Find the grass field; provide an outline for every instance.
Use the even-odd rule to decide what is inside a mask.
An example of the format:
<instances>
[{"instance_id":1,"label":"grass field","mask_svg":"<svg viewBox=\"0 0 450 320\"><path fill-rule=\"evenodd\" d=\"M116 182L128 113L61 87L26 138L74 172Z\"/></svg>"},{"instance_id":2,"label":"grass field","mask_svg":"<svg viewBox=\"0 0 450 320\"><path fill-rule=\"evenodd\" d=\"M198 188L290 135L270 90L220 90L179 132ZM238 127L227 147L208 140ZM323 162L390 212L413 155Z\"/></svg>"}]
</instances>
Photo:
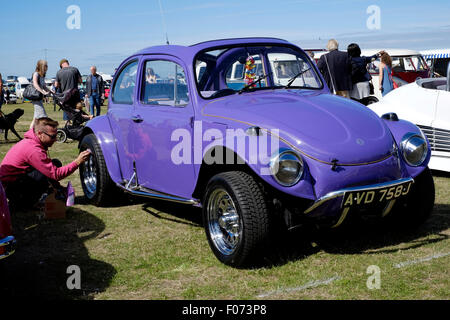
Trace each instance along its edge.
<instances>
[{"instance_id":1,"label":"grass field","mask_svg":"<svg viewBox=\"0 0 450 320\"><path fill-rule=\"evenodd\" d=\"M0 262L0 294L10 296L38 296L42 298L97 299L399 299L450 299L449 265L450 261L450 175L435 172L436 204L432 217L417 232L402 234L398 231L385 228L378 224L357 223L349 229L331 232L313 232L298 230L294 233L278 235L264 267L253 269L234 269L221 264L214 256L208 245L202 225L200 209L158 202L147 203L135 200L128 205L109 208L98 208L84 203L78 172L62 182L72 181L76 190L76 205L68 210L67 219L47 221L38 219L35 212L19 212L13 216L14 233L18 241L16 254ZM59 158L65 165L77 156L77 142L54 144L50 152L51 158ZM1 108L7 114L17 107L25 108L25 113L16 127L21 135L28 129L32 116L32 105L6 105ZM72 265L80 266L81 273L81 290L69 290L66 284L68 277L67 268ZM18 139L11 134L7 143L0 137L0 159ZM61 111L53 112L53 105L46 105L49 116L63 123ZM368 284L379 284L379 288L369 289ZM375 274L367 272L372 270L380 270ZM379 282L371 281L376 275Z\"/></svg>"}]
</instances>

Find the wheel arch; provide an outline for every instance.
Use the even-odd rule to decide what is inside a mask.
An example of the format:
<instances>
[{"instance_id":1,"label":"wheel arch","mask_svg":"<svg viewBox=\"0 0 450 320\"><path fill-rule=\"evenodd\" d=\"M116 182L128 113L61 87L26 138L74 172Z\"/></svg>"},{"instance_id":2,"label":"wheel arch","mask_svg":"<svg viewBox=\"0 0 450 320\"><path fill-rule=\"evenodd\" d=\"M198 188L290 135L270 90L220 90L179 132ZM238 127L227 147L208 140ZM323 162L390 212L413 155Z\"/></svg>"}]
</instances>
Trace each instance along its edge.
<instances>
[{"instance_id":1,"label":"wheel arch","mask_svg":"<svg viewBox=\"0 0 450 320\"><path fill-rule=\"evenodd\" d=\"M205 154L203 158L202 163L200 167L196 185L193 193L193 197L197 199L201 199L209 181L213 176L219 173L230 171L242 171L247 173L257 178L257 180L261 181L254 171L246 161L234 151L222 145L218 145L209 149ZM218 163L208 164L205 159L213 152L216 152L220 150L223 152L224 157L224 161L222 163ZM225 161L227 156L229 160L232 155L234 160L231 165Z\"/></svg>"},{"instance_id":2,"label":"wheel arch","mask_svg":"<svg viewBox=\"0 0 450 320\"><path fill-rule=\"evenodd\" d=\"M93 134L97 140L101 148L107 169L110 176L113 181L117 183L122 180L122 175L120 169L120 164L116 144L116 140L113 133L107 116L99 116L89 121L83 130L78 147L80 149L82 140L85 136L89 134Z\"/></svg>"}]
</instances>

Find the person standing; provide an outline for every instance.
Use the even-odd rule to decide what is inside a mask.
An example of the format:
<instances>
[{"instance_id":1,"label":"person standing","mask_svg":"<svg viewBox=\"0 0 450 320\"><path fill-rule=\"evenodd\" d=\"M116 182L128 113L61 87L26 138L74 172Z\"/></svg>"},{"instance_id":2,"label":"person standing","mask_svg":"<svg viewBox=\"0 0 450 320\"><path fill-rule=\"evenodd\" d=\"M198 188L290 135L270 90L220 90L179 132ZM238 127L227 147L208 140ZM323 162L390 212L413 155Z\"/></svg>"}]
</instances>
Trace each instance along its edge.
<instances>
[{"instance_id":1,"label":"person standing","mask_svg":"<svg viewBox=\"0 0 450 320\"><path fill-rule=\"evenodd\" d=\"M101 102L104 98L104 82L101 76L97 72L96 66L92 66L90 69L91 73L86 80L86 95L89 99L90 111L91 115L99 116L101 109ZM94 114L94 105L97 113Z\"/></svg>"},{"instance_id":2,"label":"person standing","mask_svg":"<svg viewBox=\"0 0 450 320\"><path fill-rule=\"evenodd\" d=\"M381 55L381 62L379 66L379 88L382 94L382 96L384 96L388 93L394 89L392 74L392 59L388 53L384 52Z\"/></svg>"},{"instance_id":3,"label":"person standing","mask_svg":"<svg viewBox=\"0 0 450 320\"><path fill-rule=\"evenodd\" d=\"M383 51L379 52L374 55L369 57L361 56L361 50L357 43L351 43L347 48L347 52L350 58L351 64L352 70L351 68L352 89L350 93L351 98L359 101L364 104L364 99L370 96L370 82L372 78L367 69L367 65L379 57Z\"/></svg>"},{"instance_id":4,"label":"person standing","mask_svg":"<svg viewBox=\"0 0 450 320\"><path fill-rule=\"evenodd\" d=\"M317 66L323 75L328 86L335 94L348 98L350 98L349 92L352 88L351 75L351 66L350 59L347 53L338 50L339 43L334 39L330 39L327 44L327 48L329 53L322 55L317 63Z\"/></svg>"},{"instance_id":5,"label":"person standing","mask_svg":"<svg viewBox=\"0 0 450 320\"><path fill-rule=\"evenodd\" d=\"M4 116L2 110L1 112L1 108L3 103L3 85L2 76L0 72L0 115L1 117Z\"/></svg>"},{"instance_id":6,"label":"person standing","mask_svg":"<svg viewBox=\"0 0 450 320\"><path fill-rule=\"evenodd\" d=\"M42 118L47 117L47 114L43 104L43 97L49 94L50 90L46 87L45 78L48 67L47 61L43 60L38 60L35 71L32 76L32 84L36 90L42 93L42 98L38 100L32 100L34 108L34 115L32 120L30 124L30 129L33 127L35 119L39 119Z\"/></svg>"},{"instance_id":7,"label":"person standing","mask_svg":"<svg viewBox=\"0 0 450 320\"><path fill-rule=\"evenodd\" d=\"M76 93L72 97L68 103L75 108L76 103L80 102L80 95L78 89L78 84L82 83L82 77L78 69L74 67L70 66L68 59L62 59L60 62L60 70L57 72L55 86L60 89L62 93L63 93L69 90L76 89ZM63 109L63 120L70 120L68 115Z\"/></svg>"}]
</instances>

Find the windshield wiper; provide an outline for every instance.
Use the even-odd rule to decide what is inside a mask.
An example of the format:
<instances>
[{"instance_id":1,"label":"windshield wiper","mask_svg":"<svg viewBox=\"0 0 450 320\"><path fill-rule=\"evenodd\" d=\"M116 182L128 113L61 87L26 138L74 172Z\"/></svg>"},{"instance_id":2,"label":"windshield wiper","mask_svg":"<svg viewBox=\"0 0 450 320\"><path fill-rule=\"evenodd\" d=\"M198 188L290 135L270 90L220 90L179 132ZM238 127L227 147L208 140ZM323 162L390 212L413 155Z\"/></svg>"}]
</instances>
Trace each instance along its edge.
<instances>
[{"instance_id":1,"label":"windshield wiper","mask_svg":"<svg viewBox=\"0 0 450 320\"><path fill-rule=\"evenodd\" d=\"M272 72L270 72L264 75L258 76L260 77L256 80L250 83L244 87L240 90L239 89L238 94L240 94L247 90L248 89L252 86L259 83L260 82L264 79L268 77L268 76L272 74Z\"/></svg>"},{"instance_id":2,"label":"windshield wiper","mask_svg":"<svg viewBox=\"0 0 450 320\"><path fill-rule=\"evenodd\" d=\"M286 89L290 87L297 77L298 77L307 71L311 70L311 67L309 67L309 68L302 71L297 74L289 80L287 84L284 88Z\"/></svg>"}]
</instances>

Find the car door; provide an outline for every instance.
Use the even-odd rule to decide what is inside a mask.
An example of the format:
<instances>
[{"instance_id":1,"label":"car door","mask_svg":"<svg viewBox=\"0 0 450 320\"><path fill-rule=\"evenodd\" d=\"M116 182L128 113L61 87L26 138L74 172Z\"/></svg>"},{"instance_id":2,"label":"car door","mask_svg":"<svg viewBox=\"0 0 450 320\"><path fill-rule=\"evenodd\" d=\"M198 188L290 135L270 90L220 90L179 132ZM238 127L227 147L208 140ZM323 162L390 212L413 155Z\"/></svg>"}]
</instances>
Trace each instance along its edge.
<instances>
[{"instance_id":1,"label":"car door","mask_svg":"<svg viewBox=\"0 0 450 320\"><path fill-rule=\"evenodd\" d=\"M149 189L189 199L191 199L195 184L195 178L192 149L192 137L194 114L192 102L188 88L187 74L181 61L171 56L164 56L144 56L140 66L141 76L140 83L139 100L136 105L136 115L140 120L134 123L134 156L139 184ZM184 144L182 154L178 153L180 144Z\"/></svg>"},{"instance_id":2,"label":"car door","mask_svg":"<svg viewBox=\"0 0 450 320\"><path fill-rule=\"evenodd\" d=\"M118 71L113 83L111 99L109 101L108 114L113 134L115 138L120 167L123 179L129 180L133 173L133 152L134 154L133 146L133 117L135 109L137 75L139 59L134 58L124 64Z\"/></svg>"}]
</instances>

